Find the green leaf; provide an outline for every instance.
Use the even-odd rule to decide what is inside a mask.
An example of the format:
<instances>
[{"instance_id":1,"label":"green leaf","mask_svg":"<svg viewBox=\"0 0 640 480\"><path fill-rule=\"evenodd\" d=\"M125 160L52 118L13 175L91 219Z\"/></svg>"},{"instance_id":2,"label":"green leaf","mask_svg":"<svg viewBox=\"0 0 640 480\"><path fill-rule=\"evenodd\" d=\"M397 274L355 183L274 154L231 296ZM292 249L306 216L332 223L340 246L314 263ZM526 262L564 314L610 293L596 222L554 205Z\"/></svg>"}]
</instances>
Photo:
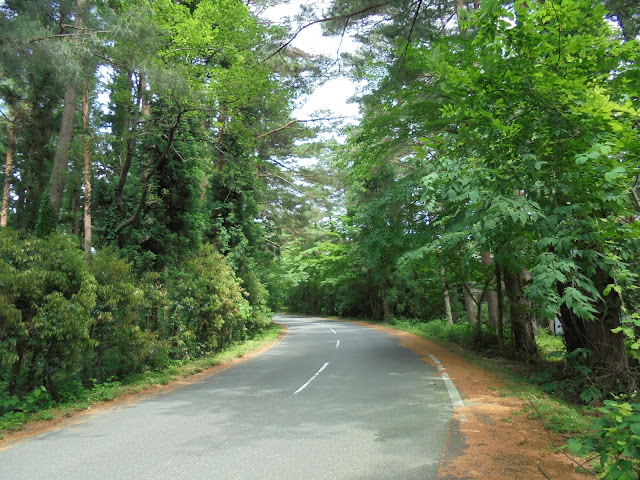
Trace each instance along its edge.
<instances>
[{"instance_id":1,"label":"green leaf","mask_svg":"<svg viewBox=\"0 0 640 480\"><path fill-rule=\"evenodd\" d=\"M535 163L535 169L537 170L541 170L542 167L548 163L549 162L543 161L539 161Z\"/></svg>"},{"instance_id":2,"label":"green leaf","mask_svg":"<svg viewBox=\"0 0 640 480\"><path fill-rule=\"evenodd\" d=\"M612 149L611 148L609 145L602 145L600 148L600 153L602 153L604 155L608 155L610 154Z\"/></svg>"},{"instance_id":3,"label":"green leaf","mask_svg":"<svg viewBox=\"0 0 640 480\"><path fill-rule=\"evenodd\" d=\"M567 443L570 452L574 455L578 454L583 448L583 443L578 439L570 438Z\"/></svg>"},{"instance_id":4,"label":"green leaf","mask_svg":"<svg viewBox=\"0 0 640 480\"><path fill-rule=\"evenodd\" d=\"M613 169L609 171L604 174L604 178L607 182L612 183L621 175L625 173L625 171L624 167L618 166Z\"/></svg>"}]
</instances>

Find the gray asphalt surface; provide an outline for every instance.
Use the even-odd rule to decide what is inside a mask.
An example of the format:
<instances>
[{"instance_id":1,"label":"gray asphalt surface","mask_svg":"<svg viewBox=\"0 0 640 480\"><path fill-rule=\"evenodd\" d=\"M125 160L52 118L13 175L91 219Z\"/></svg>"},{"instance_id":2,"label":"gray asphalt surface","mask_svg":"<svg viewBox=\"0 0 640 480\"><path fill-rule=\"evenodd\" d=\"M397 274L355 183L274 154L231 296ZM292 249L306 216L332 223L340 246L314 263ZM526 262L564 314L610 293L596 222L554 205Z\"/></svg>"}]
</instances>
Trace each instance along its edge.
<instances>
[{"instance_id":1,"label":"gray asphalt surface","mask_svg":"<svg viewBox=\"0 0 640 480\"><path fill-rule=\"evenodd\" d=\"M291 316L277 316L275 320L288 326L288 335L271 349L205 380L158 397L104 412L82 423L43 434L0 451L0 480L36 479L278 479L436 479L453 408L442 379L432 367L410 351L399 346L398 340L378 331L349 323Z\"/></svg>"}]
</instances>

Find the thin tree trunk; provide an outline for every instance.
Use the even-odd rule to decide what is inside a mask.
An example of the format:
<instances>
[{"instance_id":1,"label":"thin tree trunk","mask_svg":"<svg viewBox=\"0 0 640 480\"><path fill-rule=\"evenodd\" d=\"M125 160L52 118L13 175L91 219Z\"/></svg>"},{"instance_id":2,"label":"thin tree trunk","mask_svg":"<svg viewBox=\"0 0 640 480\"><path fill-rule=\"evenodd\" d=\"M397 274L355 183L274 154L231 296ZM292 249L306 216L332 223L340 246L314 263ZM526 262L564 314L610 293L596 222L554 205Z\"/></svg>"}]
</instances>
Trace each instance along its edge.
<instances>
[{"instance_id":1,"label":"thin tree trunk","mask_svg":"<svg viewBox=\"0 0 640 480\"><path fill-rule=\"evenodd\" d=\"M449 291L446 285L445 272L444 267L441 267L440 271L444 300L445 310L449 323L452 324L454 323L451 307L450 299L449 295Z\"/></svg>"},{"instance_id":2,"label":"thin tree trunk","mask_svg":"<svg viewBox=\"0 0 640 480\"><path fill-rule=\"evenodd\" d=\"M80 210L80 189L75 187L71 191L71 203L70 207L71 213L71 217L73 224L73 230L72 232L74 236L79 237L80 233L80 217L81 219Z\"/></svg>"},{"instance_id":3,"label":"thin tree trunk","mask_svg":"<svg viewBox=\"0 0 640 480\"><path fill-rule=\"evenodd\" d=\"M83 147L84 153L84 207L83 211L84 223L84 244L85 256L88 261L91 257L92 239L92 222L91 211L92 193L91 170L91 154L89 132L89 91L87 78L85 78L84 83L83 99L82 104L82 111L84 134L84 143Z\"/></svg>"},{"instance_id":4,"label":"thin tree trunk","mask_svg":"<svg viewBox=\"0 0 640 480\"><path fill-rule=\"evenodd\" d=\"M77 93L77 87L74 78L71 78L65 89L64 102L58 144L50 178L50 188L49 193L52 206L57 219L61 207L63 195L65 187L71 147L74 133ZM76 0L76 13L74 23L75 28L82 30L84 23L83 16L81 12L87 0Z\"/></svg>"},{"instance_id":5,"label":"thin tree trunk","mask_svg":"<svg viewBox=\"0 0 640 480\"><path fill-rule=\"evenodd\" d=\"M504 353L505 349L504 338L504 324L503 326L504 312L502 286L501 270L499 265L495 264L496 280L497 307L498 309L497 326L499 347L501 352Z\"/></svg>"},{"instance_id":6,"label":"thin tree trunk","mask_svg":"<svg viewBox=\"0 0 640 480\"><path fill-rule=\"evenodd\" d=\"M15 136L14 123L15 117L10 110L9 114L7 130L7 146L5 172L1 210L0 213L0 227L6 227L8 224L9 203L11 186L11 179L13 172L13 168L15 148Z\"/></svg>"},{"instance_id":7,"label":"thin tree trunk","mask_svg":"<svg viewBox=\"0 0 640 480\"><path fill-rule=\"evenodd\" d=\"M216 170L219 174L221 172L224 166L225 160L224 134L224 130L227 120L224 107L222 107L219 116L218 121L219 125L218 138L218 149Z\"/></svg>"}]
</instances>

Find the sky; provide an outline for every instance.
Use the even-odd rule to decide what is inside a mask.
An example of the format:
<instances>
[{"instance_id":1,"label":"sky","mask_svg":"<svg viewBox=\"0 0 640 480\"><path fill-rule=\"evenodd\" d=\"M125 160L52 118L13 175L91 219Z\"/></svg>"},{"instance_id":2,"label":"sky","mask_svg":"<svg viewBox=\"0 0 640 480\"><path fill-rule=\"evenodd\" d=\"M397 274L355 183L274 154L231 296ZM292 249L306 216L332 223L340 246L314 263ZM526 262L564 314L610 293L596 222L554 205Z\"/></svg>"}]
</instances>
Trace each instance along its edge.
<instances>
[{"instance_id":1,"label":"sky","mask_svg":"<svg viewBox=\"0 0 640 480\"><path fill-rule=\"evenodd\" d=\"M318 88L310 95L303 98L303 104L292 113L294 117L300 119L314 118L314 112L318 110L330 110L335 117L352 117L351 123L355 123L358 115L358 104L346 102L356 93L355 85L347 78L341 76L329 80ZM342 40L338 37L327 37L322 35L322 28L320 24L316 24L302 30L292 42L292 46L314 55L324 55L339 61L339 52L354 52L358 45L352 38L346 35ZM289 4L276 6L267 10L266 15L271 21L278 22L282 21L284 17L293 17L299 12L302 1L298 0L292 0ZM322 0L309 3L323 16L323 8L330 3ZM338 73L340 63L336 62L330 73Z\"/></svg>"}]
</instances>

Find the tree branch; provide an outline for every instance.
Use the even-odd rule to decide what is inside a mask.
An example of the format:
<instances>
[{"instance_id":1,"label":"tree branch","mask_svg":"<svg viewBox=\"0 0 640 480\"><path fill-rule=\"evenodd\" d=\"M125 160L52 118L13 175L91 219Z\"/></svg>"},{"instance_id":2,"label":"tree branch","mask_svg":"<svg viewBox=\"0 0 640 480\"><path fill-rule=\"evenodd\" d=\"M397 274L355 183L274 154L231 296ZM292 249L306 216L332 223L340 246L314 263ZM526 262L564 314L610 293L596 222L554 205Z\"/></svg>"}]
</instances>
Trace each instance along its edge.
<instances>
[{"instance_id":1,"label":"tree branch","mask_svg":"<svg viewBox=\"0 0 640 480\"><path fill-rule=\"evenodd\" d=\"M406 54L408 50L409 46L411 42L411 38L417 19L419 15L422 4L422 0L419 0L416 9L407 39L406 45L402 55L404 57Z\"/></svg>"},{"instance_id":2,"label":"tree branch","mask_svg":"<svg viewBox=\"0 0 640 480\"><path fill-rule=\"evenodd\" d=\"M283 44L275 51L266 57L263 61L269 60L279 53L292 43L295 38L305 29L314 25L342 19L347 20L347 21L353 17L360 15L387 5L390 3L388 2L384 2L374 5L373 5L351 13L318 19L302 26L290 37L288 41Z\"/></svg>"},{"instance_id":3,"label":"tree branch","mask_svg":"<svg viewBox=\"0 0 640 480\"><path fill-rule=\"evenodd\" d=\"M84 37L102 33L107 34L114 33L116 30L97 30L84 33L68 33L58 34L47 36L35 38L28 41L27 44L37 43L38 42L48 40L54 38Z\"/></svg>"},{"instance_id":4,"label":"tree branch","mask_svg":"<svg viewBox=\"0 0 640 480\"><path fill-rule=\"evenodd\" d=\"M301 120L299 119L295 119L290 121L284 125L267 132L261 134L256 136L255 138L262 138L272 134L277 133L288 128L297 123L305 123L323 121L327 121L338 120L346 118L351 118L347 116L341 116L339 117L329 117L319 118L305 119Z\"/></svg>"}]
</instances>

